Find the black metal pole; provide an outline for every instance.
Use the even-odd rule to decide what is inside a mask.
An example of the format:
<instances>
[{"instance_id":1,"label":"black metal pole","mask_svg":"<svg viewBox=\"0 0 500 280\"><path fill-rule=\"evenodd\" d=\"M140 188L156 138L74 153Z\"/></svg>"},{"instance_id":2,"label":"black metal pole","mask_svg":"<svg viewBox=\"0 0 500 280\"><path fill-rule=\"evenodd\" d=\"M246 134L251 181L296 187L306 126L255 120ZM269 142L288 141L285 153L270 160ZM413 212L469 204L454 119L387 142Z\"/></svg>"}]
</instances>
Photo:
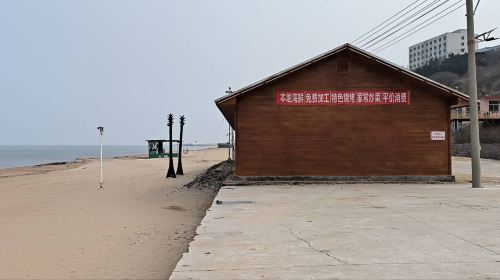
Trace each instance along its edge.
<instances>
[{"instance_id":1,"label":"black metal pole","mask_svg":"<svg viewBox=\"0 0 500 280\"><path fill-rule=\"evenodd\" d=\"M180 136L179 140L178 157L178 163L176 175L184 175L182 165L182 161L181 157L182 153L182 147L183 131L183 127L185 123L185 118L186 117L182 116L180 118Z\"/></svg>"},{"instance_id":2,"label":"black metal pole","mask_svg":"<svg viewBox=\"0 0 500 280\"><path fill-rule=\"evenodd\" d=\"M176 178L175 170L174 169L173 164L172 141L172 131L173 119L173 115L171 114L168 115L169 136L169 166L167 174L167 176L165 177L170 178L168 177Z\"/></svg>"}]
</instances>

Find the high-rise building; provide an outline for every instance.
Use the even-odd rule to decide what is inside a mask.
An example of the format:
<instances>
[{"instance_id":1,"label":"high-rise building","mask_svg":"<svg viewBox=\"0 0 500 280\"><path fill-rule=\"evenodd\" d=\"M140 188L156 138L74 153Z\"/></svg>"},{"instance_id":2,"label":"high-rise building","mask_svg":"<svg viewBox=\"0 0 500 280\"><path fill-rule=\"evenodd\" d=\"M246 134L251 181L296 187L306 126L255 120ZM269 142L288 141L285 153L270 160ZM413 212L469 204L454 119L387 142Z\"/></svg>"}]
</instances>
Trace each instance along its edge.
<instances>
[{"instance_id":1,"label":"high-rise building","mask_svg":"<svg viewBox=\"0 0 500 280\"><path fill-rule=\"evenodd\" d=\"M452 54L463 54L467 53L467 29L460 29L455 31L442 34L409 47L409 70L415 70L427 64L434 59L443 59L447 58ZM477 50L477 43L476 48Z\"/></svg>"}]
</instances>

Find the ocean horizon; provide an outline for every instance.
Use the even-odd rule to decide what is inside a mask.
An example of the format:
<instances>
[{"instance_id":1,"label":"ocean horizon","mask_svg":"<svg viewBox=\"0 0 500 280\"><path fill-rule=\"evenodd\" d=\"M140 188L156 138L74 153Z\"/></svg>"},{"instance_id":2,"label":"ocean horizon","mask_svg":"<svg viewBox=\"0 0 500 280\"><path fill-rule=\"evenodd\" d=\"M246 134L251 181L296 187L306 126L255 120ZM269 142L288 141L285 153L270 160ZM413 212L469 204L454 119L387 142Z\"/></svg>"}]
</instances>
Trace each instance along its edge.
<instances>
[{"instance_id":1,"label":"ocean horizon","mask_svg":"<svg viewBox=\"0 0 500 280\"><path fill-rule=\"evenodd\" d=\"M24 167L57 162L67 162L85 158L98 158L100 155L99 145L0 145L0 169L16 167ZM103 158L110 158L127 156L148 155L148 150L147 145L103 145ZM212 145L197 145L195 149L202 149L212 147ZM184 145L190 149L194 149L194 146L188 145Z\"/></svg>"}]
</instances>

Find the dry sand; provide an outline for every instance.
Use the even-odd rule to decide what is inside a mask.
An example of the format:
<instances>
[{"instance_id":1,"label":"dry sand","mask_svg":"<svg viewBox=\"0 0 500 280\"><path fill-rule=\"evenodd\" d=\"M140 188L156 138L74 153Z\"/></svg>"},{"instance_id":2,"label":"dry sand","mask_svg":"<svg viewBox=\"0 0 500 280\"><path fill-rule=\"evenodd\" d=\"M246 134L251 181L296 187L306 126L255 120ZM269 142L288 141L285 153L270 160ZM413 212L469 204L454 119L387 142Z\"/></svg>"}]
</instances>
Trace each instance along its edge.
<instances>
[{"instance_id":1,"label":"dry sand","mask_svg":"<svg viewBox=\"0 0 500 280\"><path fill-rule=\"evenodd\" d=\"M98 161L92 160L84 163L57 168L39 173L28 168L0 170L0 279L167 279L193 236L198 225L215 194L212 190L188 189L181 187L207 168L227 158L227 151L222 149L210 149L184 155L183 165L186 175L173 179L164 179L169 159L112 159L104 161L104 189L100 190L98 186Z\"/></svg>"}]
</instances>

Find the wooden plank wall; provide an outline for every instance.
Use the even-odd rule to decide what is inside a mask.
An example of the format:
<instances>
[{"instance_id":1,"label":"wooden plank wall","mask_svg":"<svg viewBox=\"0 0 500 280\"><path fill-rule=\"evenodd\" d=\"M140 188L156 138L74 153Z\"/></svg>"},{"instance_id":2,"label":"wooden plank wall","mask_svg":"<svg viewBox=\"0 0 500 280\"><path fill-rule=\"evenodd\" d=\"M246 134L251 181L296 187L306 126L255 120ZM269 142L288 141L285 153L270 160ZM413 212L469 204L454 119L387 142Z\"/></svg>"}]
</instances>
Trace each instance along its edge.
<instances>
[{"instance_id":1,"label":"wooden plank wall","mask_svg":"<svg viewBox=\"0 0 500 280\"><path fill-rule=\"evenodd\" d=\"M243 176L352 176L385 175L451 175L451 169L449 149L449 112L450 100L414 81L404 79L393 70L375 63L361 56L345 51L340 54L273 82L237 99L236 109L236 175ZM411 89L411 105L347 106L277 106L275 98L276 89L325 90L371 89ZM447 131L447 141L430 141L430 133L432 131ZM337 63L338 59L349 59L349 71L345 73L337 73Z\"/></svg>"}]
</instances>

